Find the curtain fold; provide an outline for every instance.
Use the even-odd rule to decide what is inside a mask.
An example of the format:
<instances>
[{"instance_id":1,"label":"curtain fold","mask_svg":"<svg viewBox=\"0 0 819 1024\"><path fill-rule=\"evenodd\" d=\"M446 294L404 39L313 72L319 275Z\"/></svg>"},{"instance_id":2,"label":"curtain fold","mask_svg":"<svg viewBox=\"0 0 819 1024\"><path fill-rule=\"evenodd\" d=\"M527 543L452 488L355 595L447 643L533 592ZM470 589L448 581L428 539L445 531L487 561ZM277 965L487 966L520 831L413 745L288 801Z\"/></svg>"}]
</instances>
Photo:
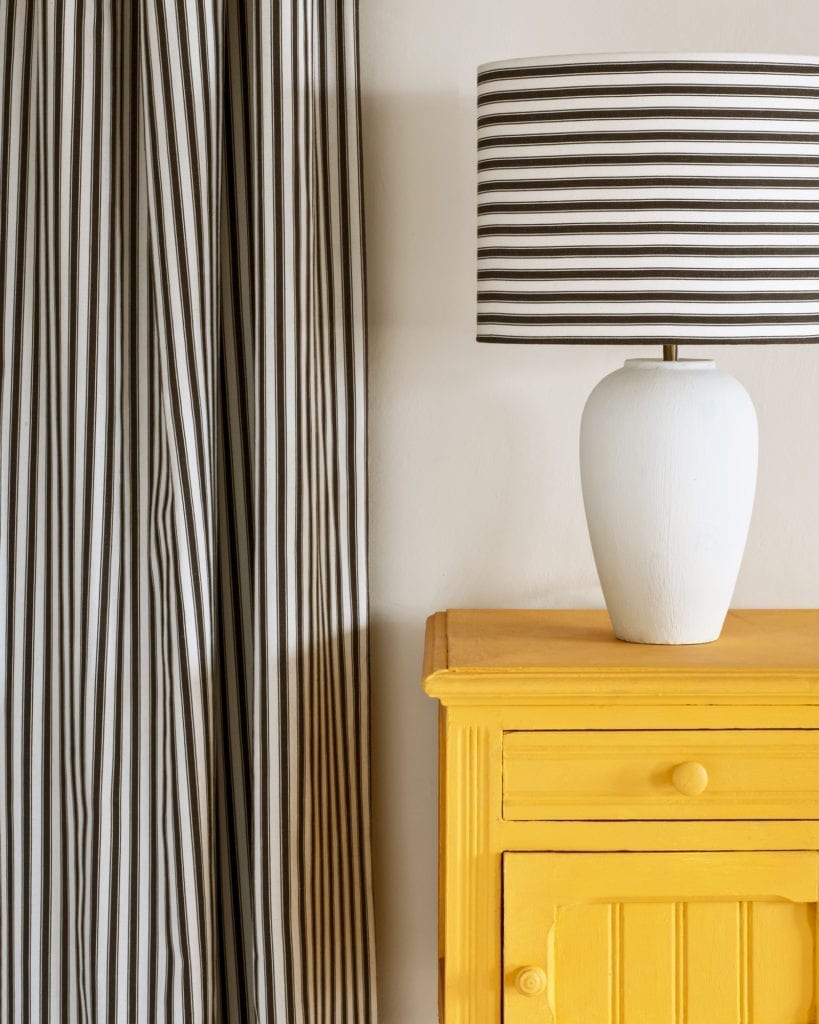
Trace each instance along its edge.
<instances>
[{"instance_id":1,"label":"curtain fold","mask_svg":"<svg viewBox=\"0 0 819 1024\"><path fill-rule=\"evenodd\" d=\"M0 1020L325 1022L367 1024L375 1020L370 862L366 522L366 369L356 4L351 0L10 0L0 8L0 610L3 640L0 681Z\"/></svg>"}]
</instances>

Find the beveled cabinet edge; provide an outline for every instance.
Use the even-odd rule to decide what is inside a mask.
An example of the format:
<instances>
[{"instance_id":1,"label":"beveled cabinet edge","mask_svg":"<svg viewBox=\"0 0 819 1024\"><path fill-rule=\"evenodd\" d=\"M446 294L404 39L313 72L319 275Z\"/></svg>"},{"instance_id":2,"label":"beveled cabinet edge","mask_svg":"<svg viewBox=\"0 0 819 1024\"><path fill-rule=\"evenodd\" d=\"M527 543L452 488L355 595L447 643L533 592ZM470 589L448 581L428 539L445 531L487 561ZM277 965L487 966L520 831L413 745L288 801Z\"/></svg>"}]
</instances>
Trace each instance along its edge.
<instances>
[{"instance_id":1,"label":"beveled cabinet edge","mask_svg":"<svg viewBox=\"0 0 819 1024\"><path fill-rule=\"evenodd\" d=\"M819 667L708 667L703 665L659 668L655 666L489 666L449 666L448 611L438 611L427 619L422 683L425 692L445 706L471 706L586 705L614 699L621 705L660 701L671 704L732 704L819 705Z\"/></svg>"},{"instance_id":2,"label":"beveled cabinet edge","mask_svg":"<svg viewBox=\"0 0 819 1024\"><path fill-rule=\"evenodd\" d=\"M446 706L522 706L527 705L598 704L602 701L615 700L620 704L651 702L711 704L785 704L808 705L819 704L819 673L785 670L659 670L654 669L598 670L536 669L494 670L449 670L440 668L426 675L423 682L426 693Z\"/></svg>"},{"instance_id":3,"label":"beveled cabinet edge","mask_svg":"<svg viewBox=\"0 0 819 1024\"><path fill-rule=\"evenodd\" d=\"M439 611L429 616L426 621L423 670L423 678L425 682L439 672L446 671L448 664L447 612Z\"/></svg>"}]
</instances>

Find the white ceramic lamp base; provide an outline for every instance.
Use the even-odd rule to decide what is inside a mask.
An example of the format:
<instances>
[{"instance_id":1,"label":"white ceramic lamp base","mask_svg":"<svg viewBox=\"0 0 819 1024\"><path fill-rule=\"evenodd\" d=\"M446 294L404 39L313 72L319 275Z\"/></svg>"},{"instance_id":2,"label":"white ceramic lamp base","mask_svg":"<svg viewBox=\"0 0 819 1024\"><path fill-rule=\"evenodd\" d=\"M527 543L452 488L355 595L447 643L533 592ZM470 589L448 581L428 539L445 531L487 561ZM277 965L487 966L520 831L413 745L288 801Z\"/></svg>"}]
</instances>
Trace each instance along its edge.
<instances>
[{"instance_id":1,"label":"white ceramic lamp base","mask_svg":"<svg viewBox=\"0 0 819 1024\"><path fill-rule=\"evenodd\" d=\"M717 369L711 360L632 359L599 383L589 397L582 418L580 441L581 478L587 519L596 565L616 636L626 641L657 644L694 644L717 640L731 601L747 537L756 483L758 439L756 414L749 395L738 381Z\"/></svg>"}]
</instances>

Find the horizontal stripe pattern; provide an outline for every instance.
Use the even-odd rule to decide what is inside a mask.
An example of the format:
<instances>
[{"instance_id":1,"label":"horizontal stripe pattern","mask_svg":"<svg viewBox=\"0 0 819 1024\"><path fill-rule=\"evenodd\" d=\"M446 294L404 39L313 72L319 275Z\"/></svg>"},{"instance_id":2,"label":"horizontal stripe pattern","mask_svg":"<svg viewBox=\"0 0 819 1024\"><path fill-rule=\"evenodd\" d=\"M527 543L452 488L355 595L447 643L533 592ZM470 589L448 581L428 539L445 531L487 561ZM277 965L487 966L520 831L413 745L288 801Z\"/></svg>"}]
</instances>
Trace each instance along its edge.
<instances>
[{"instance_id":1,"label":"horizontal stripe pattern","mask_svg":"<svg viewBox=\"0 0 819 1024\"><path fill-rule=\"evenodd\" d=\"M352 0L73 0L8 0L0 9L0 506L0 1022L219 1022L372 1024L376 1019L369 837L369 730L367 630L365 317L356 3Z\"/></svg>"},{"instance_id":2,"label":"horizontal stripe pattern","mask_svg":"<svg viewBox=\"0 0 819 1024\"><path fill-rule=\"evenodd\" d=\"M496 342L597 343L726 343L819 341L819 58L660 55L641 58L614 55L583 58L538 58L485 65L478 74L478 340Z\"/></svg>"}]
</instances>

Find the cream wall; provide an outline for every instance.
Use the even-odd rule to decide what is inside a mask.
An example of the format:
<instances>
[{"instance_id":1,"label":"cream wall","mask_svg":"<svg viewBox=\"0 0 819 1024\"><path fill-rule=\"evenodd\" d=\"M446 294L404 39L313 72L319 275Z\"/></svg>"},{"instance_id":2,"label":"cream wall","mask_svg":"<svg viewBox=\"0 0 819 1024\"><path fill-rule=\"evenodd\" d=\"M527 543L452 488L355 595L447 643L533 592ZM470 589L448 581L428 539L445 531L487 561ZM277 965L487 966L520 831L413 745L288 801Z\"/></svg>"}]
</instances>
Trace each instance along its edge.
<instances>
[{"instance_id":1,"label":"cream wall","mask_svg":"<svg viewBox=\"0 0 819 1024\"><path fill-rule=\"evenodd\" d=\"M425 616L434 610L456 606L573 607L602 605L583 516L577 465L577 433L582 406L594 383L637 350L479 346L474 343L475 66L486 60L546 53L665 50L819 53L819 11L814 0L440 0L360 0L370 345L371 588L373 623L374 830L381 1024L434 1024L436 1011L436 707L418 688ZM749 543L734 602L739 606L819 606L819 351L819 347L709 350L745 384L758 407L761 439L759 488Z\"/></svg>"}]
</instances>

